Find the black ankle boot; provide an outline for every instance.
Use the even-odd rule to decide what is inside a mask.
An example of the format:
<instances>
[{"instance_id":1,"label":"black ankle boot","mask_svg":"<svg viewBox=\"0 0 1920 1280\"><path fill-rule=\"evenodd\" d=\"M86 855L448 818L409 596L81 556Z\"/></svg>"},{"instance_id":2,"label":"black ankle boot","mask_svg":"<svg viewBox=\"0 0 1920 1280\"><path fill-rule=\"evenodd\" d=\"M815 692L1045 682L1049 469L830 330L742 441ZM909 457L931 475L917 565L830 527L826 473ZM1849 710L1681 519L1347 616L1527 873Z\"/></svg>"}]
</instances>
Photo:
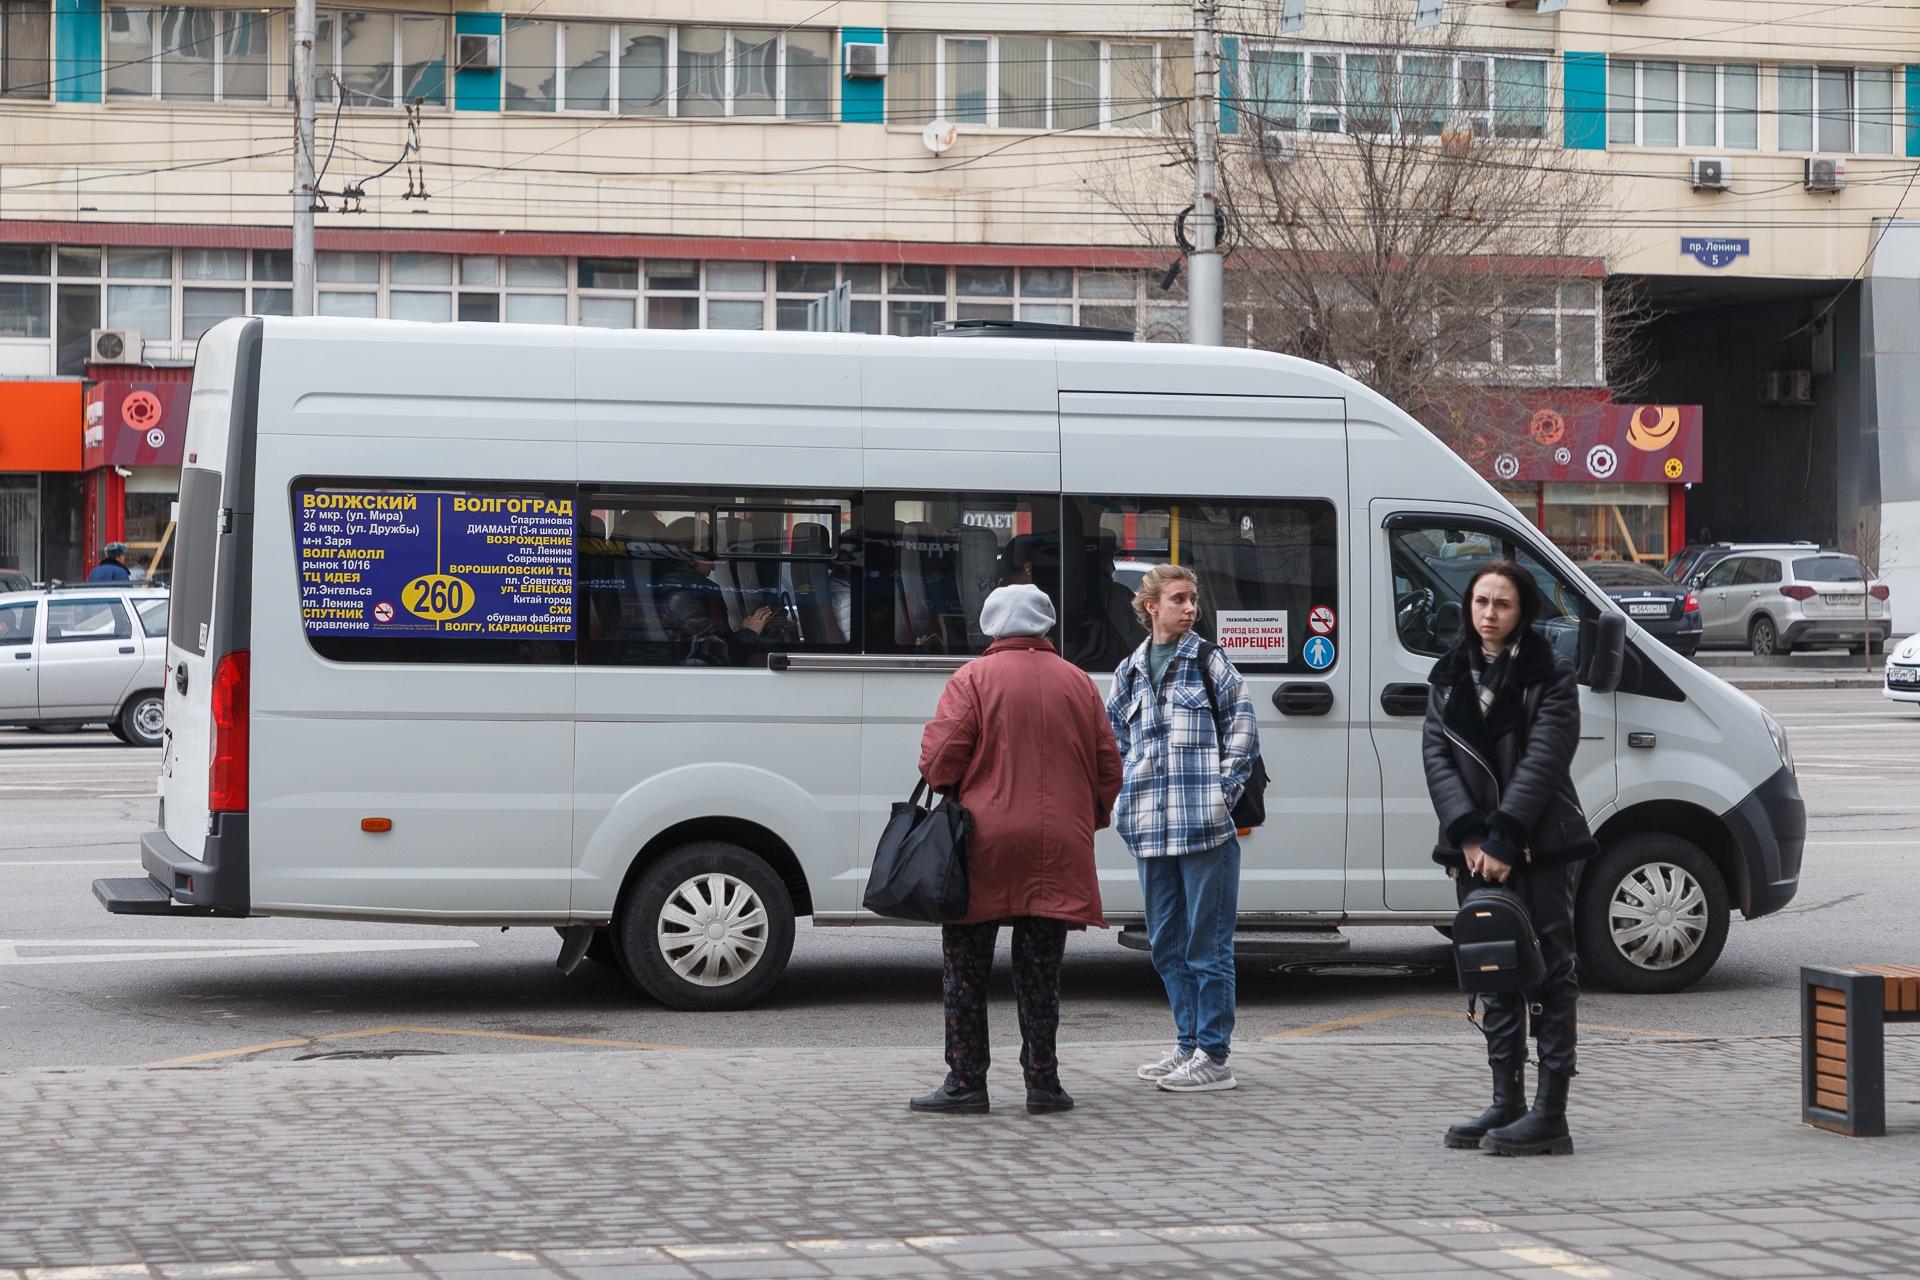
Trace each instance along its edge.
<instances>
[{"instance_id":1,"label":"black ankle boot","mask_svg":"<svg viewBox=\"0 0 1920 1280\"><path fill-rule=\"evenodd\" d=\"M1522 1067L1508 1068L1493 1066L1492 1104L1474 1120L1452 1126L1445 1134L1444 1143L1447 1148L1463 1150L1479 1149L1487 1131L1513 1123L1524 1114L1525 1103L1524 1071Z\"/></svg>"},{"instance_id":2,"label":"black ankle boot","mask_svg":"<svg viewBox=\"0 0 1920 1280\"><path fill-rule=\"evenodd\" d=\"M1565 1117L1570 1078L1542 1067L1538 1089L1532 1109L1511 1124L1488 1131L1482 1142L1482 1149L1507 1156L1562 1155L1573 1154L1574 1146Z\"/></svg>"}]
</instances>

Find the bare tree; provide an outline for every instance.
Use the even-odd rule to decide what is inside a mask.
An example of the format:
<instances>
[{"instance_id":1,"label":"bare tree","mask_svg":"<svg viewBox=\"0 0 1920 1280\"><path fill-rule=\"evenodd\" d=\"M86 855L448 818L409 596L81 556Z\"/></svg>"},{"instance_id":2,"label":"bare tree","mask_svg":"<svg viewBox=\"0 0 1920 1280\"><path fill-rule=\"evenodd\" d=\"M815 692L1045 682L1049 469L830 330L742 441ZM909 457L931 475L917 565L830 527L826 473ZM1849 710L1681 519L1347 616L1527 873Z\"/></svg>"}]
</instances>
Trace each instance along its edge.
<instances>
[{"instance_id":1,"label":"bare tree","mask_svg":"<svg viewBox=\"0 0 1920 1280\"><path fill-rule=\"evenodd\" d=\"M1615 246L1601 177L1579 166L1562 147L1544 60L1474 48L1470 30L1459 23L1416 31L1407 0L1365 0L1312 44L1280 33L1281 0L1252 0L1234 10L1242 28L1234 107L1241 121L1221 156L1221 197L1228 216L1227 338L1336 365L1407 409L1463 454L1473 454L1475 428L1503 398L1516 408L1544 387L1605 384L1628 391L1641 379L1628 341L1641 307L1617 286L1603 302L1596 266ZM1192 146L1175 135L1172 162L1157 171L1133 168L1105 187L1153 239L1167 236L1163 211L1191 199Z\"/></svg>"},{"instance_id":2,"label":"bare tree","mask_svg":"<svg viewBox=\"0 0 1920 1280\"><path fill-rule=\"evenodd\" d=\"M1863 613L1862 641L1859 647L1866 671L1873 671L1875 647L1871 639L1871 615L1874 590L1882 585L1874 581L1880 577L1885 557L1891 549L1887 544L1891 540L1884 537L1881 513L1877 504L1862 506L1852 530L1838 540L1839 549L1855 558L1861 565L1863 579L1861 601Z\"/></svg>"}]
</instances>

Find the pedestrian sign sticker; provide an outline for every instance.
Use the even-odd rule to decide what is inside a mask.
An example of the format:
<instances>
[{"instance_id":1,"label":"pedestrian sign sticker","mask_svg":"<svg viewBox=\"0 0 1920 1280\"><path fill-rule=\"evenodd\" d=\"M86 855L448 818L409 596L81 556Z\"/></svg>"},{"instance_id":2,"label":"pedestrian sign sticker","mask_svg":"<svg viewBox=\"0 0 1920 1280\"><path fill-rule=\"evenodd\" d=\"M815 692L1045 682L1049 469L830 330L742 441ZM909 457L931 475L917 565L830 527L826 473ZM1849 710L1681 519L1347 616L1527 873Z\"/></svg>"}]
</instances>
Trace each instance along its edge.
<instances>
[{"instance_id":1,"label":"pedestrian sign sticker","mask_svg":"<svg viewBox=\"0 0 1920 1280\"><path fill-rule=\"evenodd\" d=\"M303 625L309 637L363 635L572 640L574 633L576 542L573 500L545 495L396 489L382 490L313 489L294 493Z\"/></svg>"},{"instance_id":2,"label":"pedestrian sign sticker","mask_svg":"<svg viewBox=\"0 0 1920 1280\"><path fill-rule=\"evenodd\" d=\"M1336 648L1333 642L1324 635L1313 635L1303 647L1303 656L1309 668L1316 671L1325 670L1332 665L1336 657Z\"/></svg>"},{"instance_id":3,"label":"pedestrian sign sticker","mask_svg":"<svg viewBox=\"0 0 1920 1280\"><path fill-rule=\"evenodd\" d=\"M1286 610L1220 610L1216 618L1217 647L1235 663L1249 662L1286 663L1289 655L1288 614Z\"/></svg>"},{"instance_id":4,"label":"pedestrian sign sticker","mask_svg":"<svg viewBox=\"0 0 1920 1280\"><path fill-rule=\"evenodd\" d=\"M1335 611L1327 606L1316 606L1310 612L1308 618L1309 629L1316 635L1329 635L1335 630L1337 623Z\"/></svg>"}]
</instances>

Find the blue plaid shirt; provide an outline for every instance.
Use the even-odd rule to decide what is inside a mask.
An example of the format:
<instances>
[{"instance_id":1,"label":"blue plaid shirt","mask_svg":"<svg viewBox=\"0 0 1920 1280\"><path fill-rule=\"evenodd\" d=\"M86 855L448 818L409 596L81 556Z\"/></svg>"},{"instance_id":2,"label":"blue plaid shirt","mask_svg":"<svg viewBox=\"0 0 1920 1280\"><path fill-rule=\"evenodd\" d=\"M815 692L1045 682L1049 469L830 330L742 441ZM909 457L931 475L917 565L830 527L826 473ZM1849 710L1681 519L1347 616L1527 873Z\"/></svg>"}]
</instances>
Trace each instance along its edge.
<instances>
[{"instance_id":1,"label":"blue plaid shirt","mask_svg":"<svg viewBox=\"0 0 1920 1280\"><path fill-rule=\"evenodd\" d=\"M1114 810L1114 825L1135 857L1175 856L1214 850L1236 833L1229 811L1244 788L1259 748L1254 704L1243 677L1217 648L1211 650L1209 670L1220 712L1218 723L1213 722L1198 658L1202 637L1190 631L1179 643L1157 692L1150 683L1147 642L1118 666L1106 708L1124 764L1123 786Z\"/></svg>"}]
</instances>

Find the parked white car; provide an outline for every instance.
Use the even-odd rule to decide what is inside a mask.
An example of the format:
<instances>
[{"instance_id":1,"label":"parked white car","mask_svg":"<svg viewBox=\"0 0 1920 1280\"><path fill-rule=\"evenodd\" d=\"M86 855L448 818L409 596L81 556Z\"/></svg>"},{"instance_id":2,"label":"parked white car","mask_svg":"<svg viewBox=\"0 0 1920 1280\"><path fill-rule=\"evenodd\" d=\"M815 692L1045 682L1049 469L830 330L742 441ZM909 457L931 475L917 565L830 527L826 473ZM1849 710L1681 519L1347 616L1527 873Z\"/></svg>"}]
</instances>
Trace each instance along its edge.
<instances>
[{"instance_id":1,"label":"parked white car","mask_svg":"<svg viewBox=\"0 0 1920 1280\"><path fill-rule=\"evenodd\" d=\"M169 597L164 589L99 583L0 594L0 724L31 727L105 725L125 743L148 747L161 746L164 722L162 687L165 679Z\"/></svg>"},{"instance_id":2,"label":"parked white car","mask_svg":"<svg viewBox=\"0 0 1920 1280\"><path fill-rule=\"evenodd\" d=\"M1884 694L1892 701L1920 704L1920 633L1907 638L1890 653L1886 662Z\"/></svg>"}]
</instances>

